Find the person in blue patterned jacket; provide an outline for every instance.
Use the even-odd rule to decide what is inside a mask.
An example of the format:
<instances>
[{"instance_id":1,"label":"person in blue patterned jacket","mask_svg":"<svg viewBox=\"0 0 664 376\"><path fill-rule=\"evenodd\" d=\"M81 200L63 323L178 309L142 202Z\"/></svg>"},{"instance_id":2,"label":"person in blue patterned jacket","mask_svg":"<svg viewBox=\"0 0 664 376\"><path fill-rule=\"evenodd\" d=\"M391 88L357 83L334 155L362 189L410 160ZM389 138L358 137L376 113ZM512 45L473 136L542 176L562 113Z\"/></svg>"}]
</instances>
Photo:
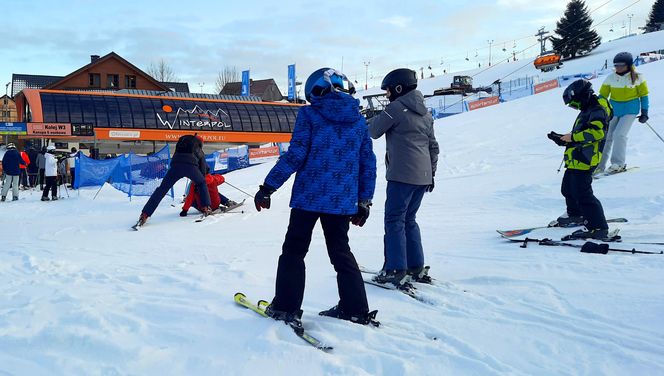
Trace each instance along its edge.
<instances>
[{"instance_id":1,"label":"person in blue patterned jacket","mask_svg":"<svg viewBox=\"0 0 664 376\"><path fill-rule=\"evenodd\" d=\"M289 149L271 170L255 196L256 210L270 209L270 195L283 185L292 174L296 174L290 203L291 211L289 224L278 265L275 296L266 310L267 316L301 326L301 308L305 285L305 268L304 259L310 244L315 223L320 219L326 242L328 254L337 274L339 304L319 315L338 318L365 325L369 324L378 325L375 316L377 311L369 312L367 299L362 277L349 245L349 222L362 227L368 218L376 180L376 159L368 132L366 122L359 112L359 101L353 98L354 88L345 75L333 69L321 68L310 75L305 84L305 97L312 105L302 107L298 113Z\"/></svg>"}]
</instances>

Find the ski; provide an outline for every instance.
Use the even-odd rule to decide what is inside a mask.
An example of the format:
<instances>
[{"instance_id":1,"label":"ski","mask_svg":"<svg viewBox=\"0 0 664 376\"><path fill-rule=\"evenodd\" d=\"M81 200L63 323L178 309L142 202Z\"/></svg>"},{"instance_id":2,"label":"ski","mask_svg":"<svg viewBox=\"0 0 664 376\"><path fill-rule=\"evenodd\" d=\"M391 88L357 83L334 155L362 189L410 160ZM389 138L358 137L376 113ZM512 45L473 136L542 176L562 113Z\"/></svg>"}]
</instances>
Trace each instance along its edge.
<instances>
[{"instance_id":1,"label":"ski","mask_svg":"<svg viewBox=\"0 0 664 376\"><path fill-rule=\"evenodd\" d=\"M509 230L496 230L501 236L505 238L509 238L524 235L536 230L549 228L554 227L563 227L559 226L557 221L552 221L549 225L529 228ZM607 219L607 223L625 223L629 221L625 218L611 218ZM564 228L581 227L582 224L575 226L567 226Z\"/></svg>"},{"instance_id":2,"label":"ski","mask_svg":"<svg viewBox=\"0 0 664 376\"><path fill-rule=\"evenodd\" d=\"M234 295L234 301L239 305L245 308L249 309L266 318L269 318L265 312L265 308L270 304L265 300L261 300L256 304L251 303L247 298L245 294L239 292ZM329 351L333 350L333 346L328 346L324 344L319 340L307 333L303 328L289 323L285 323L291 327L296 335L301 338L310 345L322 351Z\"/></svg>"},{"instance_id":3,"label":"ski","mask_svg":"<svg viewBox=\"0 0 664 376\"><path fill-rule=\"evenodd\" d=\"M135 231L139 231L139 230L143 225L140 220L130 228L134 230Z\"/></svg>"},{"instance_id":4,"label":"ski","mask_svg":"<svg viewBox=\"0 0 664 376\"><path fill-rule=\"evenodd\" d=\"M396 286L378 283L370 279L363 279L365 284L371 285L382 288L388 290L398 291L418 301L426 304L433 305L432 303L419 294L416 289L412 284L408 283L401 288L397 288Z\"/></svg>"},{"instance_id":5,"label":"ski","mask_svg":"<svg viewBox=\"0 0 664 376\"><path fill-rule=\"evenodd\" d=\"M638 166L632 166L634 167L629 167L624 170L613 172L605 172L598 174L592 177L595 179L595 180L614 175L618 174L635 170L639 168Z\"/></svg>"},{"instance_id":6,"label":"ski","mask_svg":"<svg viewBox=\"0 0 664 376\"><path fill-rule=\"evenodd\" d=\"M358 267L361 273L376 275L378 275L380 271L378 270L373 270L360 265L358 265ZM412 279L408 282L414 283L418 283L431 285L435 285L434 281L436 279L429 277L431 280L431 282L413 281ZM428 266L424 266L427 271L427 274L430 267Z\"/></svg>"},{"instance_id":7,"label":"ski","mask_svg":"<svg viewBox=\"0 0 664 376\"><path fill-rule=\"evenodd\" d=\"M637 254L664 254L664 251L655 252L647 251L640 251L633 248L631 250L612 248L606 243L594 243L589 241L582 245L562 241L558 241L546 238L542 239L535 239L527 238L524 240L511 240L509 241L522 243L521 248L527 248L527 244L532 242L544 246L563 246L577 248L581 249L581 252L586 253L592 253L605 254L610 251L617 252Z\"/></svg>"},{"instance_id":8,"label":"ski","mask_svg":"<svg viewBox=\"0 0 664 376\"><path fill-rule=\"evenodd\" d=\"M213 211L210 214L206 215L202 215L194 221L197 223L205 221L208 217L214 216L216 215L225 213L230 212L235 209L243 205L246 200L246 199L242 201L231 206L226 207L223 209L219 208Z\"/></svg>"}]
</instances>

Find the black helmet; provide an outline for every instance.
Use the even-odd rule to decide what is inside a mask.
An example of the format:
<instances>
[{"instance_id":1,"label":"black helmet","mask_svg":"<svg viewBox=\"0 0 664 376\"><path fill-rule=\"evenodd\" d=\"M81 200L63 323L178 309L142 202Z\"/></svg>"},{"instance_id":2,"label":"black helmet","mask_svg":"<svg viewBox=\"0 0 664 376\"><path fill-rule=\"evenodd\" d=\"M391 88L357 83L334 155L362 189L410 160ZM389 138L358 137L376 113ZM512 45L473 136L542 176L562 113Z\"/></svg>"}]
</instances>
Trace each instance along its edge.
<instances>
[{"instance_id":1,"label":"black helmet","mask_svg":"<svg viewBox=\"0 0 664 376\"><path fill-rule=\"evenodd\" d=\"M325 67L315 71L307 78L305 85L305 97L307 101L311 102L312 97L320 97L332 91L332 90L344 92L350 95L355 94L355 88L348 78L342 73L334 69Z\"/></svg>"},{"instance_id":2,"label":"black helmet","mask_svg":"<svg viewBox=\"0 0 664 376\"><path fill-rule=\"evenodd\" d=\"M388 73L384 78L381 84L381 89L385 90L389 89L390 93L389 101L392 101L401 96L413 90L417 87L417 74L415 71L405 68L399 68Z\"/></svg>"},{"instance_id":3,"label":"black helmet","mask_svg":"<svg viewBox=\"0 0 664 376\"><path fill-rule=\"evenodd\" d=\"M580 109L589 99L594 92L591 84L588 80L580 79L570 84L565 90L563 94L563 98L565 105L578 109Z\"/></svg>"},{"instance_id":4,"label":"black helmet","mask_svg":"<svg viewBox=\"0 0 664 376\"><path fill-rule=\"evenodd\" d=\"M617 64L624 64L629 67L633 65L633 57L631 53L627 52L623 52L619 53L615 56L613 61L614 65Z\"/></svg>"}]
</instances>

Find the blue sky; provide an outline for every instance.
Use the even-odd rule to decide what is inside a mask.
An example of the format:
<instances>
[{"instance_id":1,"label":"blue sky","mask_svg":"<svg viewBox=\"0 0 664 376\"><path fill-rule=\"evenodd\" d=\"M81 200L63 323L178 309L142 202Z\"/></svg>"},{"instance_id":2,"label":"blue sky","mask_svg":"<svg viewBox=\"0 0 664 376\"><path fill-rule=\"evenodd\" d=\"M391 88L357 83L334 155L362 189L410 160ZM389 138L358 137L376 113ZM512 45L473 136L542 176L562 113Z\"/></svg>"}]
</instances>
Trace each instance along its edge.
<instances>
[{"instance_id":1,"label":"blue sky","mask_svg":"<svg viewBox=\"0 0 664 376\"><path fill-rule=\"evenodd\" d=\"M105 55L113 50L142 69L162 58L171 65L180 80L188 82L192 91L200 91L199 83L204 83L203 92L214 92L216 75L225 66L234 66L241 70L250 69L252 79L275 78L284 92L288 65L296 62L298 79L304 81L308 74L319 67L326 66L342 69L352 79L364 85L366 69L364 63L368 62L369 86L380 84L383 75L392 69L405 66L414 69L423 67L437 75L446 70L456 71L487 64L489 49L487 40L493 40L492 57L494 61L507 59L516 43L517 52L535 43L533 35L541 25L552 31L567 5L567 0L548 0L537 4L532 0L479 0L468 2L459 0L417 1L338 1L334 2L298 1L158 1L35 0L31 1L5 1L1 5L6 36L0 46L0 79L2 86L11 80L11 73L65 75L88 63L90 54ZM633 14L632 31L644 24L654 0L643 0L596 28L605 41L624 35L628 25L628 14ZM590 10L600 7L592 16L597 23L637 0L586 0ZM538 51L531 49L521 56L532 56Z\"/></svg>"}]
</instances>

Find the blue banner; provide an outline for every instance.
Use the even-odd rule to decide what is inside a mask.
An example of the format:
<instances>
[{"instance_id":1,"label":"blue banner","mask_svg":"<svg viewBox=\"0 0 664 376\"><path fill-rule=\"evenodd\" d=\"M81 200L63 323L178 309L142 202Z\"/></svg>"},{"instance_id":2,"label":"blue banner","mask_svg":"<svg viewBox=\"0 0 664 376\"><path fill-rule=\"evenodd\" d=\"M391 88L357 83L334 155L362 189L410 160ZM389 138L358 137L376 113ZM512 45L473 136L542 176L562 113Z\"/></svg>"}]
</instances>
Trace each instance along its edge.
<instances>
[{"instance_id":1,"label":"blue banner","mask_svg":"<svg viewBox=\"0 0 664 376\"><path fill-rule=\"evenodd\" d=\"M21 123L17 122L0 122L0 134L9 135L27 135L27 124L22 122Z\"/></svg>"},{"instance_id":2,"label":"blue banner","mask_svg":"<svg viewBox=\"0 0 664 376\"><path fill-rule=\"evenodd\" d=\"M296 74L295 76L295 64L291 64L293 65L288 65L288 100L294 100L295 98Z\"/></svg>"},{"instance_id":3,"label":"blue banner","mask_svg":"<svg viewBox=\"0 0 664 376\"><path fill-rule=\"evenodd\" d=\"M244 70L246 71L242 71L242 81L241 92L241 96L249 96L250 94L250 71L248 70Z\"/></svg>"}]
</instances>

